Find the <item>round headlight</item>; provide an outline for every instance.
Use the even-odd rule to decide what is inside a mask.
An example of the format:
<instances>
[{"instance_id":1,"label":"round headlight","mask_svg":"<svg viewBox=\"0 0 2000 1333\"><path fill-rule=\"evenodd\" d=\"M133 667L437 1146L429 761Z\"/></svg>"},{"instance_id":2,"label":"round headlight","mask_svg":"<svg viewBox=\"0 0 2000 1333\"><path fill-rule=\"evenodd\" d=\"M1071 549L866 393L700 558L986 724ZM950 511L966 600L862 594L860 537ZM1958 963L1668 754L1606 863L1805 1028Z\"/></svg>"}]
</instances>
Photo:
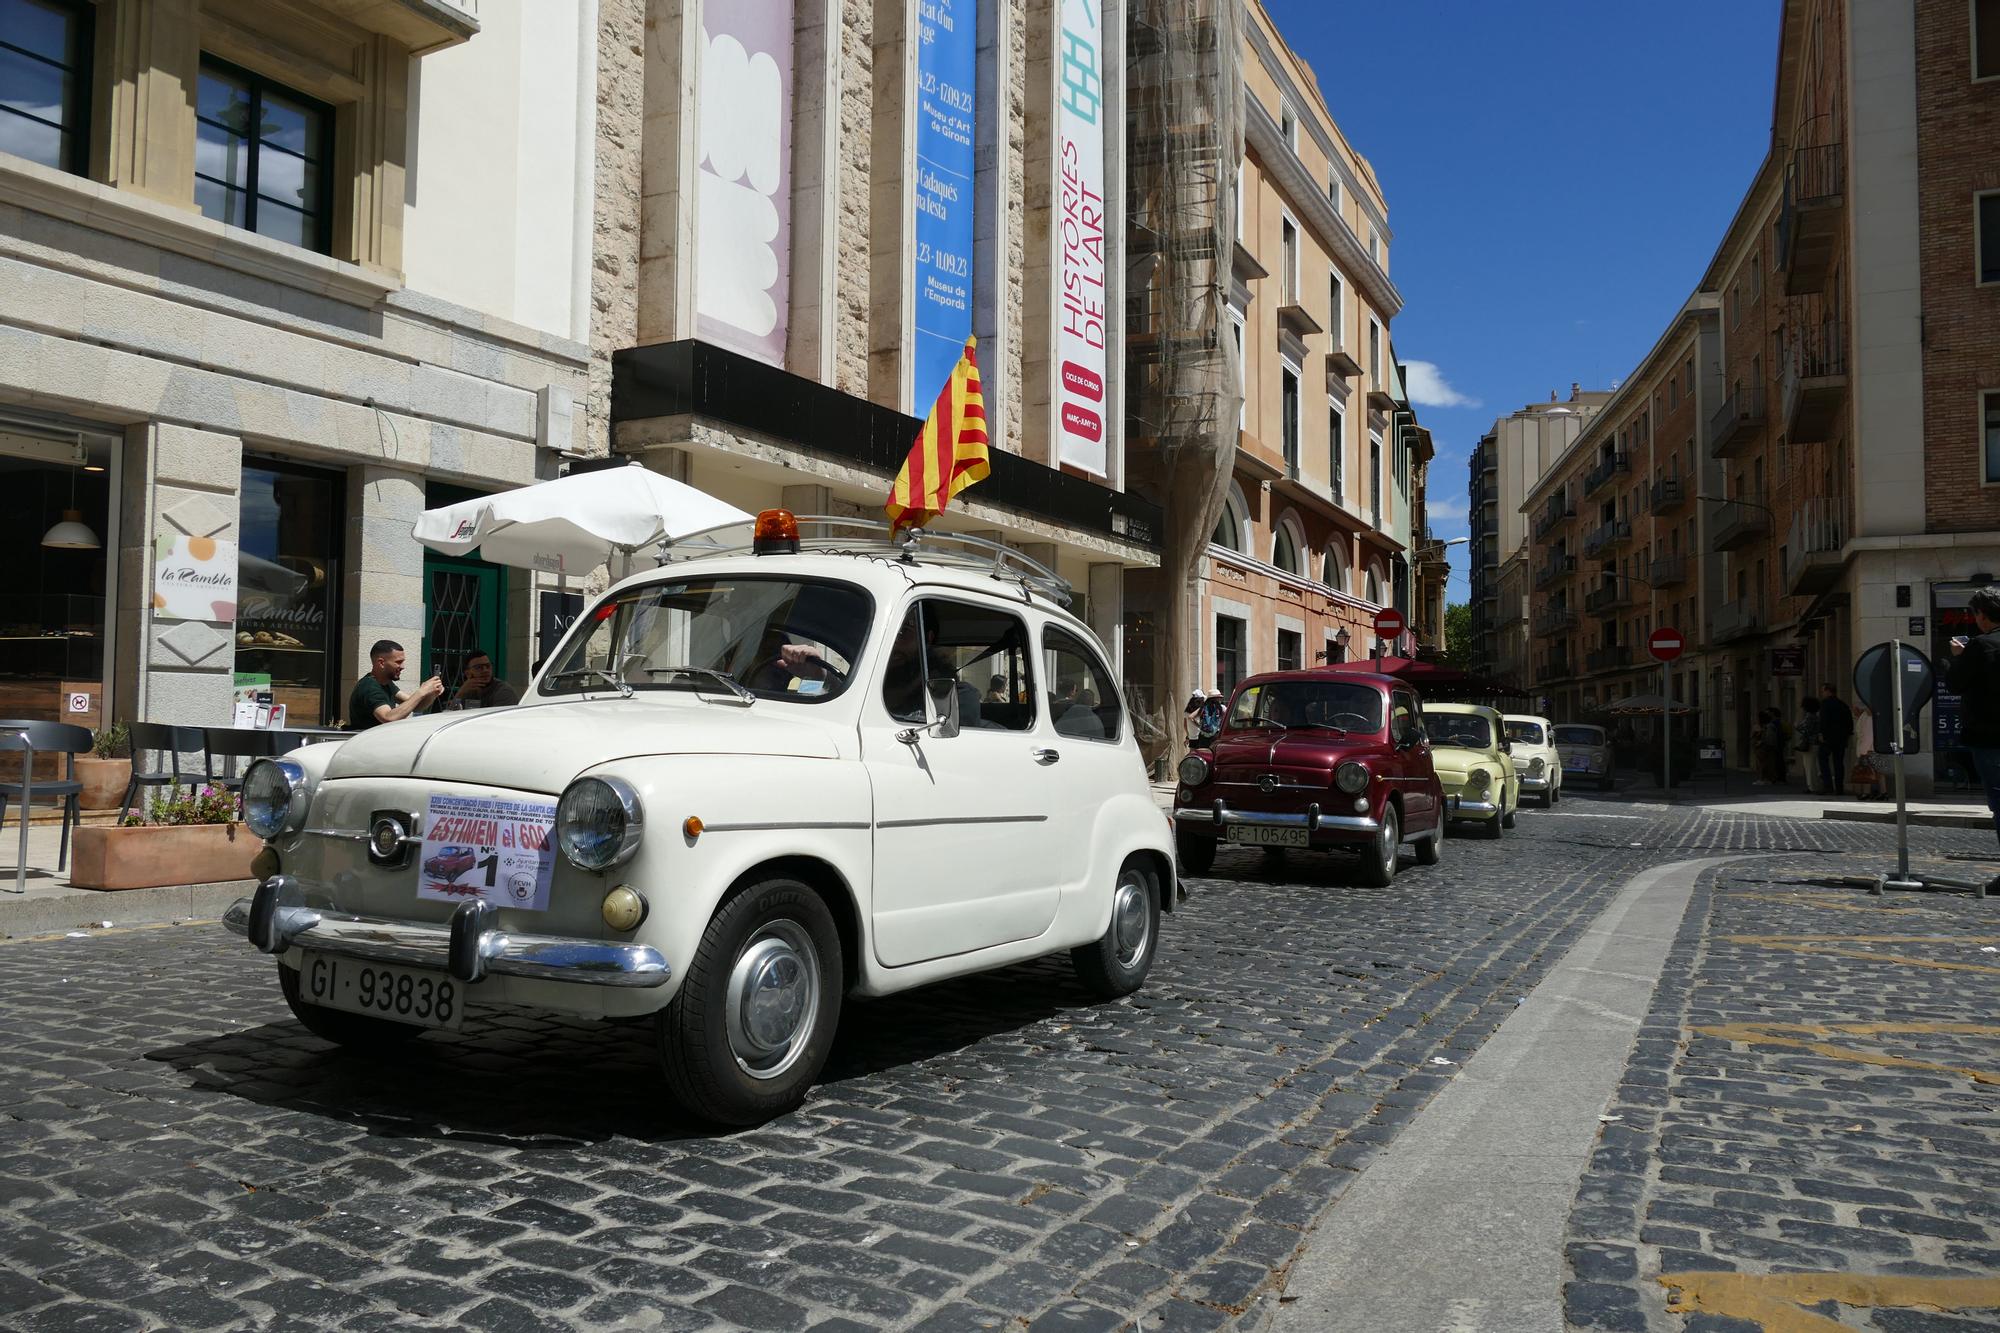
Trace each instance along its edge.
<instances>
[{"instance_id":1,"label":"round headlight","mask_svg":"<svg viewBox=\"0 0 2000 1333\"><path fill-rule=\"evenodd\" d=\"M1543 773L1545 766L1544 758L1536 757L1529 762L1529 772L1533 775L1539 775Z\"/></svg>"},{"instance_id":2,"label":"round headlight","mask_svg":"<svg viewBox=\"0 0 2000 1333\"><path fill-rule=\"evenodd\" d=\"M1369 770L1359 762L1347 761L1339 765L1335 772L1335 784L1341 792L1352 795L1360 793L1366 789L1370 779Z\"/></svg>"},{"instance_id":3,"label":"round headlight","mask_svg":"<svg viewBox=\"0 0 2000 1333\"><path fill-rule=\"evenodd\" d=\"M628 859L637 848L644 826L637 794L626 782L614 777L585 777L571 783L559 800L555 829L561 853L573 866L589 871L603 871Z\"/></svg>"},{"instance_id":4,"label":"round headlight","mask_svg":"<svg viewBox=\"0 0 2000 1333\"><path fill-rule=\"evenodd\" d=\"M1208 780L1211 770L1209 762L1201 756L1190 754L1181 761L1178 770L1178 775L1182 784L1191 787L1200 786Z\"/></svg>"},{"instance_id":5,"label":"round headlight","mask_svg":"<svg viewBox=\"0 0 2000 1333\"><path fill-rule=\"evenodd\" d=\"M1483 791L1491 784L1492 776L1489 770L1482 768L1475 768L1468 773L1467 784L1476 791Z\"/></svg>"},{"instance_id":6,"label":"round headlight","mask_svg":"<svg viewBox=\"0 0 2000 1333\"><path fill-rule=\"evenodd\" d=\"M303 826L309 797L305 770L292 759L256 759L245 773L241 790L243 821L256 836L270 839Z\"/></svg>"}]
</instances>

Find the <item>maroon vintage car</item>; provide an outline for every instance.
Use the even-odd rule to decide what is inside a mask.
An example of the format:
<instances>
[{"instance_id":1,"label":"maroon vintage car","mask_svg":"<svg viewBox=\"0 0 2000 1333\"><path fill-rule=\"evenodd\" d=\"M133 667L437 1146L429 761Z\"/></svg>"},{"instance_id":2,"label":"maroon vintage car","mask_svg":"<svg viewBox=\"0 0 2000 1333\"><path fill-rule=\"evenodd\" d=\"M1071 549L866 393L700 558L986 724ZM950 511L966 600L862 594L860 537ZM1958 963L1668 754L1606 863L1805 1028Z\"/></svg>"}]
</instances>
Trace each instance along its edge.
<instances>
[{"instance_id":1,"label":"maroon vintage car","mask_svg":"<svg viewBox=\"0 0 2000 1333\"><path fill-rule=\"evenodd\" d=\"M1420 864L1438 863L1443 835L1444 800L1423 729L1420 698L1413 686L1389 676L1321 669L1270 673L1245 679L1232 696L1223 729L1209 748L1192 750L1180 767L1174 812L1179 857L1184 871L1199 875L1210 868L1219 842L1278 848L1358 851L1364 883L1385 886L1396 876L1400 845L1413 842Z\"/></svg>"}]
</instances>

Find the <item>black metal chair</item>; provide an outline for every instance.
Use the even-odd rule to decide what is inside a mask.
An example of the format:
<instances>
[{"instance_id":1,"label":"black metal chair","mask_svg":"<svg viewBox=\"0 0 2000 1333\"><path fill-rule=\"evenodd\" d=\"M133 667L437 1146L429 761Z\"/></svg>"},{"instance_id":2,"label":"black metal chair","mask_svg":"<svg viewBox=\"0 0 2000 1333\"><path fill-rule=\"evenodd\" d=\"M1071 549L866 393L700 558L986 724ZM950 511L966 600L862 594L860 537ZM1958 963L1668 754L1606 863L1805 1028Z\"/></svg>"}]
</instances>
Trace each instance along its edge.
<instances>
[{"instance_id":1,"label":"black metal chair","mask_svg":"<svg viewBox=\"0 0 2000 1333\"><path fill-rule=\"evenodd\" d=\"M0 779L0 822L4 822L8 804L23 801L20 817L25 827L30 815L29 805L35 800L56 800L63 806L57 872L65 870L71 827L80 822L80 784L75 775L75 755L91 751L93 739L89 729L70 724L30 720L0 720L0 749L12 749L22 754L22 772L11 781ZM58 753L66 755L64 777L58 780L33 781L31 768L38 753Z\"/></svg>"},{"instance_id":2,"label":"black metal chair","mask_svg":"<svg viewBox=\"0 0 2000 1333\"><path fill-rule=\"evenodd\" d=\"M135 722L128 724L133 771L121 804L121 820L129 816L142 787L179 787L193 784L193 775L184 775L181 768L181 755L206 754L206 744L201 728ZM165 755L164 767L160 766L160 755Z\"/></svg>"},{"instance_id":3,"label":"black metal chair","mask_svg":"<svg viewBox=\"0 0 2000 1333\"><path fill-rule=\"evenodd\" d=\"M243 782L237 761L267 757L280 752L273 747L283 733L268 731L224 727L203 729L206 755L205 779L208 784L223 790L234 792L240 791ZM227 761L221 772L217 771L217 759Z\"/></svg>"}]
</instances>

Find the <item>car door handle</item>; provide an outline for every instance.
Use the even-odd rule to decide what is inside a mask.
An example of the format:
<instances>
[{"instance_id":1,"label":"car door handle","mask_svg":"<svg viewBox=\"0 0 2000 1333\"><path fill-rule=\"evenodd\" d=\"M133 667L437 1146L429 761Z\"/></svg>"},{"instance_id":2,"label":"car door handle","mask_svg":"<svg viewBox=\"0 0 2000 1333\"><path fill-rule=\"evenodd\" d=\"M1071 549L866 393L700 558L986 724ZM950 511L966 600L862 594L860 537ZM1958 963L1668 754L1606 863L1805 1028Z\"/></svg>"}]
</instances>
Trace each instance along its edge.
<instances>
[{"instance_id":1,"label":"car door handle","mask_svg":"<svg viewBox=\"0 0 2000 1333\"><path fill-rule=\"evenodd\" d=\"M1036 747L1031 752L1036 762L1044 766L1051 765L1059 761L1061 753L1055 749L1047 747Z\"/></svg>"}]
</instances>

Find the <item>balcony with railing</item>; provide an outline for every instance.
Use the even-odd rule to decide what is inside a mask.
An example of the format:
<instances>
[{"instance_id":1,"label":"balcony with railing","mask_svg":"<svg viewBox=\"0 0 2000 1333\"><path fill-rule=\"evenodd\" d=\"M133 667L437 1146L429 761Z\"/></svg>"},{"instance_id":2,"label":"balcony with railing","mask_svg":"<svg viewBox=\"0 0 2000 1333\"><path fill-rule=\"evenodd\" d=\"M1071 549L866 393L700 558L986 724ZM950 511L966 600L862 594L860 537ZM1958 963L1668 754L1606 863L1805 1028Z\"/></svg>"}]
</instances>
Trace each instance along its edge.
<instances>
[{"instance_id":1,"label":"balcony with railing","mask_svg":"<svg viewBox=\"0 0 2000 1333\"><path fill-rule=\"evenodd\" d=\"M1669 476L1655 479L1647 489L1645 496L1645 509L1647 513L1657 515L1671 514L1679 510L1687 501L1689 488L1681 476Z\"/></svg>"},{"instance_id":2,"label":"balcony with railing","mask_svg":"<svg viewBox=\"0 0 2000 1333\"><path fill-rule=\"evenodd\" d=\"M1730 457L1755 442L1759 431L1767 420L1766 394L1762 386L1750 386L1731 394L1712 417L1709 424L1709 455L1716 458Z\"/></svg>"},{"instance_id":3,"label":"balcony with railing","mask_svg":"<svg viewBox=\"0 0 2000 1333\"><path fill-rule=\"evenodd\" d=\"M1710 615L1709 640L1715 644L1723 644L1754 635L1762 632L1765 620L1761 603L1756 598L1747 598L1720 604Z\"/></svg>"},{"instance_id":4,"label":"balcony with railing","mask_svg":"<svg viewBox=\"0 0 2000 1333\"><path fill-rule=\"evenodd\" d=\"M1685 583L1688 576L1688 559L1681 555L1667 555L1654 558L1650 565L1648 578L1655 590L1676 587Z\"/></svg>"},{"instance_id":5,"label":"balcony with railing","mask_svg":"<svg viewBox=\"0 0 2000 1333\"><path fill-rule=\"evenodd\" d=\"M1709 533L1711 547L1718 550L1732 550L1768 537L1772 529L1772 515L1760 494L1754 498L1719 500L1714 502Z\"/></svg>"},{"instance_id":6,"label":"balcony with railing","mask_svg":"<svg viewBox=\"0 0 2000 1333\"><path fill-rule=\"evenodd\" d=\"M1538 540L1546 535L1561 523L1575 516L1575 510L1564 495L1554 495L1536 516L1533 525L1533 535Z\"/></svg>"},{"instance_id":7,"label":"balcony with railing","mask_svg":"<svg viewBox=\"0 0 2000 1333\"><path fill-rule=\"evenodd\" d=\"M1558 554L1552 557L1535 570L1534 581L1536 589L1544 588L1561 581L1574 574L1577 568L1576 557Z\"/></svg>"},{"instance_id":8,"label":"balcony with railing","mask_svg":"<svg viewBox=\"0 0 2000 1333\"><path fill-rule=\"evenodd\" d=\"M1815 595L1826 591L1838 582L1844 562L1845 528L1844 504L1838 498L1820 497L1808 500L1793 518L1787 538L1785 576L1788 591L1794 595Z\"/></svg>"},{"instance_id":9,"label":"balcony with railing","mask_svg":"<svg viewBox=\"0 0 2000 1333\"><path fill-rule=\"evenodd\" d=\"M1586 537L1583 550L1586 558L1598 558L1616 550L1632 538L1633 533L1631 521L1623 519L1613 519L1602 524Z\"/></svg>"},{"instance_id":10,"label":"balcony with railing","mask_svg":"<svg viewBox=\"0 0 2000 1333\"><path fill-rule=\"evenodd\" d=\"M1823 291L1839 246L1842 217L1845 209L1845 145L1839 142L1798 148L1787 171L1778 229L1778 265L1785 275L1785 291L1794 296Z\"/></svg>"},{"instance_id":11,"label":"balcony with railing","mask_svg":"<svg viewBox=\"0 0 2000 1333\"><path fill-rule=\"evenodd\" d=\"M1578 623L1575 609L1562 605L1544 607L1536 612L1531 621L1534 633L1539 636L1563 632L1574 629Z\"/></svg>"},{"instance_id":12,"label":"balcony with railing","mask_svg":"<svg viewBox=\"0 0 2000 1333\"><path fill-rule=\"evenodd\" d=\"M1819 324L1793 328L1788 344L1783 375L1784 419L1787 436L1792 443L1823 442L1829 438L1848 397L1848 381L1844 325L1839 320L1827 320Z\"/></svg>"},{"instance_id":13,"label":"balcony with railing","mask_svg":"<svg viewBox=\"0 0 2000 1333\"><path fill-rule=\"evenodd\" d=\"M1631 644L1606 644L1590 650L1585 657L1586 670L1593 673L1618 669L1629 666L1633 659Z\"/></svg>"},{"instance_id":14,"label":"balcony with railing","mask_svg":"<svg viewBox=\"0 0 2000 1333\"><path fill-rule=\"evenodd\" d=\"M1630 463L1629 453L1619 452L1605 457L1584 476L1583 493L1586 498L1594 494L1618 476L1629 471Z\"/></svg>"},{"instance_id":15,"label":"balcony with railing","mask_svg":"<svg viewBox=\"0 0 2000 1333\"><path fill-rule=\"evenodd\" d=\"M1633 596L1629 581L1621 577L1611 580L1589 591L1585 597L1585 609L1589 614L1598 615L1608 614L1633 605Z\"/></svg>"}]
</instances>

